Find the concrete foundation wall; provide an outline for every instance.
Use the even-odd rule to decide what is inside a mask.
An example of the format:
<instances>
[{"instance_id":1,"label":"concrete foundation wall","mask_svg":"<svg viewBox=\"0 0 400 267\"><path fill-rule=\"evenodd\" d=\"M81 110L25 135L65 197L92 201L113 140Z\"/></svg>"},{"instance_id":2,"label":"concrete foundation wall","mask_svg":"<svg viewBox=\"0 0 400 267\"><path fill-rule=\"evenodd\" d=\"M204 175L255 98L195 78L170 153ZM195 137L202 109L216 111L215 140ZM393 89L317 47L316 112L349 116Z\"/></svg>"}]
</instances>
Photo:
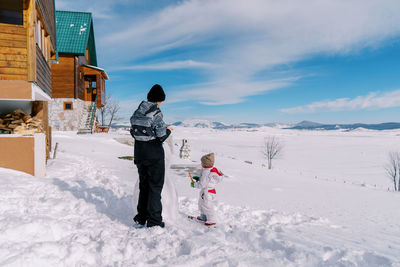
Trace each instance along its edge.
<instances>
[{"instance_id":1,"label":"concrete foundation wall","mask_svg":"<svg viewBox=\"0 0 400 267\"><path fill-rule=\"evenodd\" d=\"M87 115L87 110L90 106L92 102L86 102L82 100L78 99L70 98L53 98L49 103L49 123L53 131L76 131L83 126L82 125L86 119ZM72 102L73 110L64 110L64 102Z\"/></svg>"}]
</instances>

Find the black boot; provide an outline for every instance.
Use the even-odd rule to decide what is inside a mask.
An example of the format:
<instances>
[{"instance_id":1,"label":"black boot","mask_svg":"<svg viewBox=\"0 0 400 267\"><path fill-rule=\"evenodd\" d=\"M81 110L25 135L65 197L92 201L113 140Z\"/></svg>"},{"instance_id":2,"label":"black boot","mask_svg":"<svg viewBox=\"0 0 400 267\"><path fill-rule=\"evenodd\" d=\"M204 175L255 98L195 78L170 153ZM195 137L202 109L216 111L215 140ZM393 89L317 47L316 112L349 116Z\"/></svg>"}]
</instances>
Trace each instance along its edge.
<instances>
[{"instance_id":1,"label":"black boot","mask_svg":"<svg viewBox=\"0 0 400 267\"><path fill-rule=\"evenodd\" d=\"M160 226L158 227L164 228L165 227L165 223L163 222L159 223L161 224L147 224L148 229L150 227L151 227Z\"/></svg>"}]
</instances>

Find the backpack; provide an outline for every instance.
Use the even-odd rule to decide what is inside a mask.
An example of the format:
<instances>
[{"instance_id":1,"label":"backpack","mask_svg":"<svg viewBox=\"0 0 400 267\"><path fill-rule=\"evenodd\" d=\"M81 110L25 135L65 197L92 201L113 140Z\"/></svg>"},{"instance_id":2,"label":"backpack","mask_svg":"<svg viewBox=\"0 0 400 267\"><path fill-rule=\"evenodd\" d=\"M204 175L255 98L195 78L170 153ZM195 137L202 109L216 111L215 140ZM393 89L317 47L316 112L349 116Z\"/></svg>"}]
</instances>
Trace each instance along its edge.
<instances>
[{"instance_id":1,"label":"backpack","mask_svg":"<svg viewBox=\"0 0 400 267\"><path fill-rule=\"evenodd\" d=\"M156 138L156 134L155 130L151 127L138 125L135 124L131 124L130 133L132 137L136 140L141 141L149 141ZM161 112L158 108L158 106L154 106L148 110L143 114L146 115L152 112L157 111L155 115Z\"/></svg>"}]
</instances>

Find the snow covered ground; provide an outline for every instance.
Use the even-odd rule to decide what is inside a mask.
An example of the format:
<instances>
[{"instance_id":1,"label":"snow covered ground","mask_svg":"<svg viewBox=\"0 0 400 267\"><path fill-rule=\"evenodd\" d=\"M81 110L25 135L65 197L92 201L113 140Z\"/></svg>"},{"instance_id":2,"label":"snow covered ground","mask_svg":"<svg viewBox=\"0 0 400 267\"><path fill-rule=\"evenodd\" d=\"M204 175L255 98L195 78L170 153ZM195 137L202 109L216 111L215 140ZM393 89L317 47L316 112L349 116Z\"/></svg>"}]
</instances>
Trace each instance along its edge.
<instances>
[{"instance_id":1,"label":"snow covered ground","mask_svg":"<svg viewBox=\"0 0 400 267\"><path fill-rule=\"evenodd\" d=\"M131 161L117 158L133 155L133 148L120 141L129 136L124 132L83 136L72 132L54 132L54 141L59 143L57 158L49 161L47 178L40 179L15 171L0 168L0 266L383 266L400 266L400 214L399 210L400 194L387 190L392 187L384 171L388 151L400 150L400 131L305 131L285 130L265 127L255 130L219 130L176 127L174 133L176 151L169 179L175 182L180 199L180 220L167 223L165 228L139 229L132 228L132 198L134 186L138 178L136 168ZM197 215L197 190L190 188L187 172L199 170L199 159L201 155L212 151L216 153L216 165L228 176L217 188L219 223L217 228L207 228L199 223L187 219L187 215ZM274 164L273 170L265 169L261 151L264 136L275 135L284 143L284 153ZM188 139L192 150L192 161L179 160L177 152L182 138Z\"/></svg>"}]
</instances>

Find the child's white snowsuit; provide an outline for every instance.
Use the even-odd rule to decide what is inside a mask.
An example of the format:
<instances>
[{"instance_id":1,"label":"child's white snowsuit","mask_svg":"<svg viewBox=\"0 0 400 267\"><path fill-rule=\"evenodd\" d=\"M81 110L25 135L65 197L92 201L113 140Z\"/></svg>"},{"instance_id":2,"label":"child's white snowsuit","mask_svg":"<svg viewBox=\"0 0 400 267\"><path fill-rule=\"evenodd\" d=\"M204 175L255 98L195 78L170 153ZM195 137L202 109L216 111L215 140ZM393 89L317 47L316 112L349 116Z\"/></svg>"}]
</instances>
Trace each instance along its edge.
<instances>
[{"instance_id":1,"label":"child's white snowsuit","mask_svg":"<svg viewBox=\"0 0 400 267\"><path fill-rule=\"evenodd\" d=\"M201 189L200 191L199 200L198 204L200 212L206 216L208 222L215 222L216 220L214 201L216 198L216 194L215 185L222 181L223 175L217 168L213 167L203 167L202 173L200 177L199 182L195 183L195 187Z\"/></svg>"}]
</instances>

